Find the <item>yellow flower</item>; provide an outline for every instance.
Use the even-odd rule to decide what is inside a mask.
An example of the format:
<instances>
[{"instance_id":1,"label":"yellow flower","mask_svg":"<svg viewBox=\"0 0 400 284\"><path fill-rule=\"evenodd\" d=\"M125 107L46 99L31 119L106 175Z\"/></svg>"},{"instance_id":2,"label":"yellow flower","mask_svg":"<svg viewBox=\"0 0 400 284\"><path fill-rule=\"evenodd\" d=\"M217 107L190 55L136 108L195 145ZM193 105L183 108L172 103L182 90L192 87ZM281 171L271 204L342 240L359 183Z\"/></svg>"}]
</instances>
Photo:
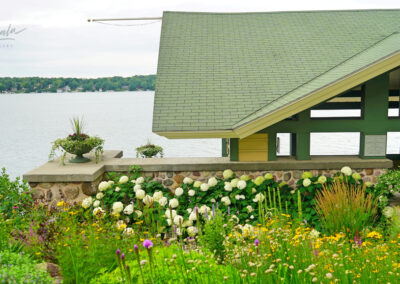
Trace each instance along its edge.
<instances>
[{"instance_id":1,"label":"yellow flower","mask_svg":"<svg viewBox=\"0 0 400 284\"><path fill-rule=\"evenodd\" d=\"M375 231L371 231L373 232L369 232L367 235L368 239L369 238L381 239L382 237L383 236L379 233Z\"/></svg>"},{"instance_id":2,"label":"yellow flower","mask_svg":"<svg viewBox=\"0 0 400 284\"><path fill-rule=\"evenodd\" d=\"M59 201L57 204L58 207L60 207L64 205L64 202L63 201Z\"/></svg>"},{"instance_id":3,"label":"yellow flower","mask_svg":"<svg viewBox=\"0 0 400 284\"><path fill-rule=\"evenodd\" d=\"M38 255L42 254L39 252L34 253L37 255Z\"/></svg>"},{"instance_id":4,"label":"yellow flower","mask_svg":"<svg viewBox=\"0 0 400 284\"><path fill-rule=\"evenodd\" d=\"M66 227L68 228L64 231L68 232L70 229L70 227Z\"/></svg>"}]
</instances>

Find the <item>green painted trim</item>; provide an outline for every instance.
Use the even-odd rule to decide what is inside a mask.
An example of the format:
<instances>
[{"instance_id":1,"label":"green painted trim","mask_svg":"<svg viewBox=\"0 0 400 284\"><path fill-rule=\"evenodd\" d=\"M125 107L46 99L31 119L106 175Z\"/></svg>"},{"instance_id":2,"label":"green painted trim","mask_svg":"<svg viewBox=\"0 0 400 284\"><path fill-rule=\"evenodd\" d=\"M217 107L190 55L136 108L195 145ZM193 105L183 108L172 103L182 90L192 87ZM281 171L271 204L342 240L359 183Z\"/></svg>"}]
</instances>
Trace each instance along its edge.
<instances>
[{"instance_id":1,"label":"green painted trim","mask_svg":"<svg viewBox=\"0 0 400 284\"><path fill-rule=\"evenodd\" d=\"M238 161L239 155L239 139L237 138L230 138L230 161Z\"/></svg>"},{"instance_id":2,"label":"green painted trim","mask_svg":"<svg viewBox=\"0 0 400 284\"><path fill-rule=\"evenodd\" d=\"M227 140L226 138L222 138L221 140L222 144L222 157L228 157L227 148L226 146Z\"/></svg>"},{"instance_id":3,"label":"green painted trim","mask_svg":"<svg viewBox=\"0 0 400 284\"><path fill-rule=\"evenodd\" d=\"M276 152L277 151L276 147L277 137L277 133L274 133L268 132L268 161L274 161L277 159Z\"/></svg>"},{"instance_id":4,"label":"green painted trim","mask_svg":"<svg viewBox=\"0 0 400 284\"><path fill-rule=\"evenodd\" d=\"M305 132L301 131L296 133L296 160L309 160L311 159L310 154L310 132Z\"/></svg>"},{"instance_id":5,"label":"green painted trim","mask_svg":"<svg viewBox=\"0 0 400 284\"><path fill-rule=\"evenodd\" d=\"M291 156L295 156L297 155L296 148L297 143L296 138L296 133L290 133L291 137L290 138L290 154Z\"/></svg>"}]
</instances>

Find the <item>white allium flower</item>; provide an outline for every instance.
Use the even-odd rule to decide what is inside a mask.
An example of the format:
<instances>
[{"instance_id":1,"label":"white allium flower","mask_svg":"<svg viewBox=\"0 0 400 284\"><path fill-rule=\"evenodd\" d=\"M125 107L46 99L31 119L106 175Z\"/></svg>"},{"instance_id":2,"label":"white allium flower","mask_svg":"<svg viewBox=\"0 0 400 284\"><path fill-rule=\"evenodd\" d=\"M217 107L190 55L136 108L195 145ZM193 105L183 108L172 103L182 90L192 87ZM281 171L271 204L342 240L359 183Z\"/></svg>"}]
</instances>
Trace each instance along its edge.
<instances>
[{"instance_id":1,"label":"white allium flower","mask_svg":"<svg viewBox=\"0 0 400 284\"><path fill-rule=\"evenodd\" d=\"M253 208L251 205L248 205L246 208L249 213L253 212L254 209Z\"/></svg>"},{"instance_id":2,"label":"white allium flower","mask_svg":"<svg viewBox=\"0 0 400 284\"><path fill-rule=\"evenodd\" d=\"M347 176L351 176L352 174L352 169L350 167L346 166L344 167L342 167L341 172L342 173Z\"/></svg>"},{"instance_id":3,"label":"white allium flower","mask_svg":"<svg viewBox=\"0 0 400 284\"><path fill-rule=\"evenodd\" d=\"M137 217L140 218L142 215L143 214L142 211L138 210L136 210L134 211Z\"/></svg>"},{"instance_id":4,"label":"white allium flower","mask_svg":"<svg viewBox=\"0 0 400 284\"><path fill-rule=\"evenodd\" d=\"M208 185L211 187L216 186L218 182L218 181L215 177L211 177L208 181Z\"/></svg>"},{"instance_id":5,"label":"white allium flower","mask_svg":"<svg viewBox=\"0 0 400 284\"><path fill-rule=\"evenodd\" d=\"M166 219L168 226L171 226L172 224L172 223L171 219Z\"/></svg>"},{"instance_id":6,"label":"white allium flower","mask_svg":"<svg viewBox=\"0 0 400 284\"><path fill-rule=\"evenodd\" d=\"M225 184L224 188L226 191L231 192L232 190L232 186L230 182L225 182Z\"/></svg>"},{"instance_id":7,"label":"white allium flower","mask_svg":"<svg viewBox=\"0 0 400 284\"><path fill-rule=\"evenodd\" d=\"M129 180L130 179L126 176L122 176L121 178L120 176L119 182L120 184L124 184L128 182Z\"/></svg>"},{"instance_id":8,"label":"white allium flower","mask_svg":"<svg viewBox=\"0 0 400 284\"><path fill-rule=\"evenodd\" d=\"M119 214L124 208L123 203L121 202L114 202L112 208L113 214Z\"/></svg>"},{"instance_id":9,"label":"white allium flower","mask_svg":"<svg viewBox=\"0 0 400 284\"><path fill-rule=\"evenodd\" d=\"M191 197L195 195L195 190L192 190L192 189L188 191L188 195Z\"/></svg>"},{"instance_id":10,"label":"white allium flower","mask_svg":"<svg viewBox=\"0 0 400 284\"><path fill-rule=\"evenodd\" d=\"M136 179L135 183L138 184L142 184L144 181L144 177L140 177Z\"/></svg>"},{"instance_id":11,"label":"white allium flower","mask_svg":"<svg viewBox=\"0 0 400 284\"><path fill-rule=\"evenodd\" d=\"M168 208L165 213L165 217L168 219L174 219L175 217L176 216L177 216L176 210L171 210Z\"/></svg>"},{"instance_id":12,"label":"white allium flower","mask_svg":"<svg viewBox=\"0 0 400 284\"><path fill-rule=\"evenodd\" d=\"M240 180L236 178L234 179L230 182L230 183L233 188L237 187L237 185L239 181Z\"/></svg>"},{"instance_id":13,"label":"white allium flower","mask_svg":"<svg viewBox=\"0 0 400 284\"><path fill-rule=\"evenodd\" d=\"M193 226L191 226L187 228L188 235L192 237L196 235L198 232L197 228Z\"/></svg>"},{"instance_id":14,"label":"white allium flower","mask_svg":"<svg viewBox=\"0 0 400 284\"><path fill-rule=\"evenodd\" d=\"M175 225L181 225L179 224L183 223L183 217L179 215L176 215L173 220Z\"/></svg>"},{"instance_id":15,"label":"white allium flower","mask_svg":"<svg viewBox=\"0 0 400 284\"><path fill-rule=\"evenodd\" d=\"M203 183L202 185L201 183L200 190L204 192L207 191L208 191L209 187L210 186L206 183Z\"/></svg>"},{"instance_id":16,"label":"white allium flower","mask_svg":"<svg viewBox=\"0 0 400 284\"><path fill-rule=\"evenodd\" d=\"M101 200L104 196L105 195L101 192L100 192L96 194L96 199Z\"/></svg>"},{"instance_id":17,"label":"white allium flower","mask_svg":"<svg viewBox=\"0 0 400 284\"><path fill-rule=\"evenodd\" d=\"M187 208L187 212L190 214L193 210L192 208Z\"/></svg>"},{"instance_id":18,"label":"white allium flower","mask_svg":"<svg viewBox=\"0 0 400 284\"><path fill-rule=\"evenodd\" d=\"M311 181L309 178L307 178L303 180L303 186L306 187L310 186L312 182Z\"/></svg>"},{"instance_id":19,"label":"white allium flower","mask_svg":"<svg viewBox=\"0 0 400 284\"><path fill-rule=\"evenodd\" d=\"M197 220L197 216L195 212L193 211L192 211L189 216L189 220L194 221L196 221Z\"/></svg>"},{"instance_id":20,"label":"white allium flower","mask_svg":"<svg viewBox=\"0 0 400 284\"><path fill-rule=\"evenodd\" d=\"M394 213L394 208L389 206L385 207L382 211L382 214L387 218L392 218L392 216L393 216L395 212Z\"/></svg>"},{"instance_id":21,"label":"white allium flower","mask_svg":"<svg viewBox=\"0 0 400 284\"><path fill-rule=\"evenodd\" d=\"M134 230L132 228L128 227L124 229L123 234L127 236L133 235L134 234Z\"/></svg>"},{"instance_id":22,"label":"white allium flower","mask_svg":"<svg viewBox=\"0 0 400 284\"><path fill-rule=\"evenodd\" d=\"M141 185L140 184L136 184L134 187L134 192L138 192L137 191L142 189Z\"/></svg>"},{"instance_id":23,"label":"white allium flower","mask_svg":"<svg viewBox=\"0 0 400 284\"><path fill-rule=\"evenodd\" d=\"M199 213L202 214L203 214L207 211L208 213L211 212L211 208L206 205L202 205L199 209Z\"/></svg>"},{"instance_id":24,"label":"white allium flower","mask_svg":"<svg viewBox=\"0 0 400 284\"><path fill-rule=\"evenodd\" d=\"M125 213L123 214L130 215L134 212L134 208L133 204L130 204L126 206L123 212Z\"/></svg>"},{"instance_id":25,"label":"white allium flower","mask_svg":"<svg viewBox=\"0 0 400 284\"><path fill-rule=\"evenodd\" d=\"M140 200L142 200L146 195L145 191L141 189L140 189L135 192L136 194L136 198Z\"/></svg>"},{"instance_id":26,"label":"white allium flower","mask_svg":"<svg viewBox=\"0 0 400 284\"><path fill-rule=\"evenodd\" d=\"M114 181L110 180L111 181L108 181L109 186L110 188L113 184L114 186Z\"/></svg>"},{"instance_id":27,"label":"white allium flower","mask_svg":"<svg viewBox=\"0 0 400 284\"><path fill-rule=\"evenodd\" d=\"M115 192L119 192L120 191L120 187L117 186L115 189Z\"/></svg>"},{"instance_id":28,"label":"white allium flower","mask_svg":"<svg viewBox=\"0 0 400 284\"><path fill-rule=\"evenodd\" d=\"M83 199L82 203L82 207L85 209L86 209L91 206L93 201L92 197L88 197L84 199Z\"/></svg>"},{"instance_id":29,"label":"white allium flower","mask_svg":"<svg viewBox=\"0 0 400 284\"><path fill-rule=\"evenodd\" d=\"M241 190L245 189L247 184L246 185L246 181L242 180L241 180L237 182L237 188Z\"/></svg>"},{"instance_id":30,"label":"white allium flower","mask_svg":"<svg viewBox=\"0 0 400 284\"><path fill-rule=\"evenodd\" d=\"M145 205L150 206L153 202L153 197L149 196L151 195L146 195L143 199L143 201Z\"/></svg>"},{"instance_id":31,"label":"white allium flower","mask_svg":"<svg viewBox=\"0 0 400 284\"><path fill-rule=\"evenodd\" d=\"M215 203L216 201L213 197L210 201L210 202Z\"/></svg>"},{"instance_id":32,"label":"white allium flower","mask_svg":"<svg viewBox=\"0 0 400 284\"><path fill-rule=\"evenodd\" d=\"M221 202L226 206L229 206L231 203L230 198L227 196L221 198Z\"/></svg>"},{"instance_id":33,"label":"white allium flower","mask_svg":"<svg viewBox=\"0 0 400 284\"><path fill-rule=\"evenodd\" d=\"M229 169L226 169L223 173L224 180L225 179L230 179L233 175L233 171Z\"/></svg>"},{"instance_id":34,"label":"white allium flower","mask_svg":"<svg viewBox=\"0 0 400 284\"><path fill-rule=\"evenodd\" d=\"M195 181L193 186L196 187L200 187L202 184L202 182L200 181Z\"/></svg>"},{"instance_id":35,"label":"white allium flower","mask_svg":"<svg viewBox=\"0 0 400 284\"><path fill-rule=\"evenodd\" d=\"M193 181L190 177L186 177L183 179L183 183L186 184L192 184L193 182Z\"/></svg>"},{"instance_id":36,"label":"white allium flower","mask_svg":"<svg viewBox=\"0 0 400 284\"><path fill-rule=\"evenodd\" d=\"M109 187L110 189L110 185L109 182L105 181L104 181L100 182L100 183L98 187L99 192L100 191L104 191L108 189Z\"/></svg>"},{"instance_id":37,"label":"white allium flower","mask_svg":"<svg viewBox=\"0 0 400 284\"><path fill-rule=\"evenodd\" d=\"M94 207L93 214L95 216L99 216L103 215L104 211L101 207L96 207L95 209Z\"/></svg>"},{"instance_id":38,"label":"white allium flower","mask_svg":"<svg viewBox=\"0 0 400 284\"><path fill-rule=\"evenodd\" d=\"M253 198L253 202L263 202L265 198L263 194L262 193L258 193L257 195L256 193L254 200Z\"/></svg>"},{"instance_id":39,"label":"white allium flower","mask_svg":"<svg viewBox=\"0 0 400 284\"><path fill-rule=\"evenodd\" d=\"M160 206L164 207L168 202L168 199L166 197L162 197L158 202Z\"/></svg>"},{"instance_id":40,"label":"white allium flower","mask_svg":"<svg viewBox=\"0 0 400 284\"><path fill-rule=\"evenodd\" d=\"M159 202L159 200L163 197L163 193L160 191L156 191L155 193L154 191L153 197L154 201Z\"/></svg>"},{"instance_id":41,"label":"white allium flower","mask_svg":"<svg viewBox=\"0 0 400 284\"><path fill-rule=\"evenodd\" d=\"M182 227L183 226L184 227L188 227L193 225L193 221L191 220L187 220L183 221Z\"/></svg>"},{"instance_id":42,"label":"white allium flower","mask_svg":"<svg viewBox=\"0 0 400 284\"><path fill-rule=\"evenodd\" d=\"M180 196L184 193L184 190L180 187L179 187L175 189L175 196L179 197Z\"/></svg>"},{"instance_id":43,"label":"white allium flower","mask_svg":"<svg viewBox=\"0 0 400 284\"><path fill-rule=\"evenodd\" d=\"M169 205L171 208L175 208L179 206L179 201L175 198L174 198L169 201Z\"/></svg>"}]
</instances>

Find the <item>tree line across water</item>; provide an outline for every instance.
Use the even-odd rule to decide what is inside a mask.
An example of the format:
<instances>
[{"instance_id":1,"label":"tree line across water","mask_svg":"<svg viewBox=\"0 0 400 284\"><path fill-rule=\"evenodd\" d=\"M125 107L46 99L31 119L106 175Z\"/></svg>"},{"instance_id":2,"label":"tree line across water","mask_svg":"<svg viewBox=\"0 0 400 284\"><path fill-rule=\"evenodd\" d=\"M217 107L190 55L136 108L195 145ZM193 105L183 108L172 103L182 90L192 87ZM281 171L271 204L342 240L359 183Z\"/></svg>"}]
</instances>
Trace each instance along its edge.
<instances>
[{"instance_id":1,"label":"tree line across water","mask_svg":"<svg viewBox=\"0 0 400 284\"><path fill-rule=\"evenodd\" d=\"M155 90L156 75L136 75L138 76L126 77L120 77L120 76L90 79L76 78L53 78L31 77L0 77L0 93L45 93L49 92L53 93L60 92L77 92L106 91L125 91L148 90Z\"/></svg>"}]
</instances>

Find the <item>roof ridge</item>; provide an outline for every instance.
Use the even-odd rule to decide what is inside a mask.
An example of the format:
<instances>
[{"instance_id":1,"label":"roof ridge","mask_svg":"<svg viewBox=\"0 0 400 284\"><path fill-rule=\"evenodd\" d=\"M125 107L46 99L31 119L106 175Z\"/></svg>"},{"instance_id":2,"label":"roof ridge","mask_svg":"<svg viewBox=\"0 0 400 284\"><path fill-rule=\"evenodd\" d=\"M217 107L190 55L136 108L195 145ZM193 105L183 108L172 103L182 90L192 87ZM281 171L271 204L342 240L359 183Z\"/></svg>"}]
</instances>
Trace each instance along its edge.
<instances>
[{"instance_id":1,"label":"roof ridge","mask_svg":"<svg viewBox=\"0 0 400 284\"><path fill-rule=\"evenodd\" d=\"M214 12L192 11L163 11L163 13L187 14L192 14L215 15L235 15L258 14L274 14L297 13L316 13L339 12L381 12L400 11L400 8L386 9L382 8L384 9L374 8L376 9L356 9L334 10L292 10L282 11L284 10L278 11L257 11L249 12L251 11L243 12Z\"/></svg>"},{"instance_id":2,"label":"roof ridge","mask_svg":"<svg viewBox=\"0 0 400 284\"><path fill-rule=\"evenodd\" d=\"M253 112L249 114L245 117L239 120L232 125L233 128L237 127L240 122L245 120L249 117L260 111L269 105L283 98L287 95L308 84L327 73L336 68L344 64L352 59L357 56L369 50L375 46L382 42L388 38L396 34L399 34L400 32L394 32L389 35L383 38L372 44L366 48L357 53L356 53L339 63L330 68L314 77L311 79L301 84L282 95L278 98L275 99L271 101L266 105L264 105L258 109Z\"/></svg>"}]
</instances>

